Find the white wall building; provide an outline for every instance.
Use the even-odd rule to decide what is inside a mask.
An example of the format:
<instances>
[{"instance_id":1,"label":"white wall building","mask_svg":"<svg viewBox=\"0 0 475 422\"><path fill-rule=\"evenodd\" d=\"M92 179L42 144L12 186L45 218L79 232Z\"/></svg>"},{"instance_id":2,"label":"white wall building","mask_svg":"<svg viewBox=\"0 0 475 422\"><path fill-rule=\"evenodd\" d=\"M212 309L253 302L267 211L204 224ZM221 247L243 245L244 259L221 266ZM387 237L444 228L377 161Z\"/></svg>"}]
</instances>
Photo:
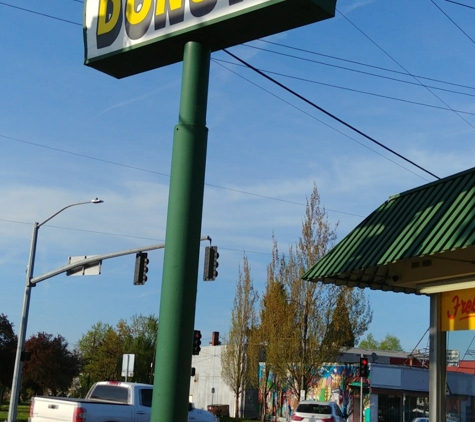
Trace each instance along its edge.
<instances>
[{"instance_id":1,"label":"white wall building","mask_svg":"<svg viewBox=\"0 0 475 422\"><path fill-rule=\"evenodd\" d=\"M234 417L235 413L235 397L233 391L224 382L221 376L221 354L226 346L224 345L209 345L201 348L200 354L192 357L192 367L195 368L195 375L191 377L189 395L196 408L204 409L208 410L208 406L219 405L229 405L229 415ZM257 391L253 394L247 394L241 398L239 405L239 416L249 418L258 416Z\"/></svg>"}]
</instances>

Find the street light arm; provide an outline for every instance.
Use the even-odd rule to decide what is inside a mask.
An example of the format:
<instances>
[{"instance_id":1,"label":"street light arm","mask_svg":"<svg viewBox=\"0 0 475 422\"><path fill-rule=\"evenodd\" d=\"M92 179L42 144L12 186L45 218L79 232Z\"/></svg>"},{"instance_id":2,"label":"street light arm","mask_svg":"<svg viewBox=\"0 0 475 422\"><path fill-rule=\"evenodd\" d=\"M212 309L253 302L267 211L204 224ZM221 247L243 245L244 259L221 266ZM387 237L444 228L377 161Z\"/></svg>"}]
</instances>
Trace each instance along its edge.
<instances>
[{"instance_id":1,"label":"street light arm","mask_svg":"<svg viewBox=\"0 0 475 422\"><path fill-rule=\"evenodd\" d=\"M70 204L64 207L49 217L41 223L37 224L37 228L41 227L43 225L65 210L71 207L85 204L94 203L94 204L98 203L102 203L105 201L100 200L97 198L94 199L89 201L87 201Z\"/></svg>"}]
</instances>

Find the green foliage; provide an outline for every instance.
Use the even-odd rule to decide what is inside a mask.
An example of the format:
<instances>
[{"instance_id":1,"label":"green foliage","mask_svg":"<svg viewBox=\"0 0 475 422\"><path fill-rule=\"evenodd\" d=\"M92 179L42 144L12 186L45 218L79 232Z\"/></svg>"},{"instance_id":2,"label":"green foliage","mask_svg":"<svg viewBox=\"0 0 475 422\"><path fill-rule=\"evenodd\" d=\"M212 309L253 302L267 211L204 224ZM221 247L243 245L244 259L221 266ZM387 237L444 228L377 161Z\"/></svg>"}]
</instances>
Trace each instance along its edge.
<instances>
[{"instance_id":1,"label":"green foliage","mask_svg":"<svg viewBox=\"0 0 475 422\"><path fill-rule=\"evenodd\" d=\"M335 229L330 227L325 209L321 204L318 191L315 185L307 204L305 218L302 224L301 236L296 244L290 246L287 254L280 253L275 238L271 263L268 268L266 290L261 303L261 323L260 330L262 343L266 345L266 366L298 397L300 390L306 390L312 374L316 373L323 363L334 361L342 347L351 347L366 330L372 318L370 306L362 290L305 281L301 279L303 273L325 255L336 239Z\"/></svg>"},{"instance_id":2,"label":"green foliage","mask_svg":"<svg viewBox=\"0 0 475 422\"><path fill-rule=\"evenodd\" d=\"M13 324L9 321L7 316L3 314L0 314L0 404L2 403L4 388L9 388L12 383L13 372L14 368L15 354L17 343L17 337L14 333L13 328Z\"/></svg>"},{"instance_id":3,"label":"green foliage","mask_svg":"<svg viewBox=\"0 0 475 422\"><path fill-rule=\"evenodd\" d=\"M382 341L378 342L370 332L366 338L361 341L358 346L360 348L371 350L399 351L404 351L400 343L400 340L395 336L388 334L385 337Z\"/></svg>"},{"instance_id":4,"label":"green foliage","mask_svg":"<svg viewBox=\"0 0 475 422\"><path fill-rule=\"evenodd\" d=\"M29 414L29 405L25 404L20 404L17 409L17 417L16 421L19 422L28 422ZM8 405L0 405L0 420L2 421L6 421L8 417Z\"/></svg>"},{"instance_id":5,"label":"green foliage","mask_svg":"<svg viewBox=\"0 0 475 422\"><path fill-rule=\"evenodd\" d=\"M151 383L152 378L151 367L154 361L155 353L155 347L158 325L158 319L152 315L147 317L140 315L134 315L129 323L123 319L118 322L115 328L108 324L98 322L84 335L79 339L78 346L84 363L78 385L73 395L83 398L93 383L98 381L123 379L121 372L123 354L135 354L134 373L132 381L138 382Z\"/></svg>"},{"instance_id":6,"label":"green foliage","mask_svg":"<svg viewBox=\"0 0 475 422\"><path fill-rule=\"evenodd\" d=\"M258 298L257 294L254 290L252 280L250 276L250 267L246 256L244 254L243 261L243 271L239 267L238 274L238 279L232 314L231 324L226 347L222 353L221 359L222 371L222 377L224 381L232 390L235 396L235 405L236 417L239 407L239 399L241 394L250 386L257 381L255 368L252 367L252 353L248 352L249 346L252 342L251 339L256 323L255 304Z\"/></svg>"},{"instance_id":7,"label":"green foliage","mask_svg":"<svg viewBox=\"0 0 475 422\"><path fill-rule=\"evenodd\" d=\"M352 347L358 339L367 329L372 319L372 312L363 290L324 284L306 282L301 279L303 273L325 255L336 239L336 228L330 227L325 209L321 204L316 185L307 204L305 218L302 224L301 236L295 244L290 246L287 254L280 253L276 239L273 237L272 261L267 268L266 286L260 302L259 324L252 329L251 335L241 339L241 344L246 345L249 360L255 369L258 361L265 362L265 374L273 379L261 379L260 396L265 398L271 389L280 388L284 385L296 396L308 387L311 378L325 362L334 362L342 347ZM241 323L233 312L231 324L239 327ZM263 421L266 411L264 407L261 417ZM280 403L276 403L276 407L280 408Z\"/></svg>"}]
</instances>

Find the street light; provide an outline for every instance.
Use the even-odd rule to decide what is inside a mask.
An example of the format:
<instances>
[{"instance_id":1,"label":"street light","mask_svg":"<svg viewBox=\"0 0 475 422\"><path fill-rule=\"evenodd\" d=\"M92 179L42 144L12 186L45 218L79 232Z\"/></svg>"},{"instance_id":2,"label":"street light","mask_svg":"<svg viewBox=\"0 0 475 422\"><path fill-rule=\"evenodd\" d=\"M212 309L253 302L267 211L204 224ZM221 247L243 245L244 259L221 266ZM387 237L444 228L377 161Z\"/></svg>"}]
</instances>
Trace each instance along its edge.
<instances>
[{"instance_id":1,"label":"street light","mask_svg":"<svg viewBox=\"0 0 475 422\"><path fill-rule=\"evenodd\" d=\"M21 358L24 346L26 334L31 293L31 289L35 284L30 283L33 276L34 265L38 232L40 227L65 210L70 207L92 203L93 204L104 203L101 199L95 198L93 200L71 204L64 207L52 215L41 223L34 222L28 264L26 272L26 281L21 318L20 322L15 362L10 399L8 418L8 422L16 422L18 404L21 381L21 373L22 367Z\"/></svg>"}]
</instances>

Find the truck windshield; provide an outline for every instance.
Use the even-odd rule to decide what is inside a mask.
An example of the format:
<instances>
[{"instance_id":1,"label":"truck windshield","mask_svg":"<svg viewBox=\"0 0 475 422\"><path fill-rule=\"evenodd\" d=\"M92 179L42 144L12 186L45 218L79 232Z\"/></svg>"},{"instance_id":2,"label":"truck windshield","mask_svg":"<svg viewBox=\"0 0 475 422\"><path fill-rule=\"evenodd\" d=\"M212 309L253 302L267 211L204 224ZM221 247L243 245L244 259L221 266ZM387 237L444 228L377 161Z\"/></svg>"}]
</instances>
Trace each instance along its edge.
<instances>
[{"instance_id":1,"label":"truck windshield","mask_svg":"<svg viewBox=\"0 0 475 422\"><path fill-rule=\"evenodd\" d=\"M116 385L96 385L89 399L97 400L112 401L112 402L123 403L128 404L128 389L119 387Z\"/></svg>"}]
</instances>

